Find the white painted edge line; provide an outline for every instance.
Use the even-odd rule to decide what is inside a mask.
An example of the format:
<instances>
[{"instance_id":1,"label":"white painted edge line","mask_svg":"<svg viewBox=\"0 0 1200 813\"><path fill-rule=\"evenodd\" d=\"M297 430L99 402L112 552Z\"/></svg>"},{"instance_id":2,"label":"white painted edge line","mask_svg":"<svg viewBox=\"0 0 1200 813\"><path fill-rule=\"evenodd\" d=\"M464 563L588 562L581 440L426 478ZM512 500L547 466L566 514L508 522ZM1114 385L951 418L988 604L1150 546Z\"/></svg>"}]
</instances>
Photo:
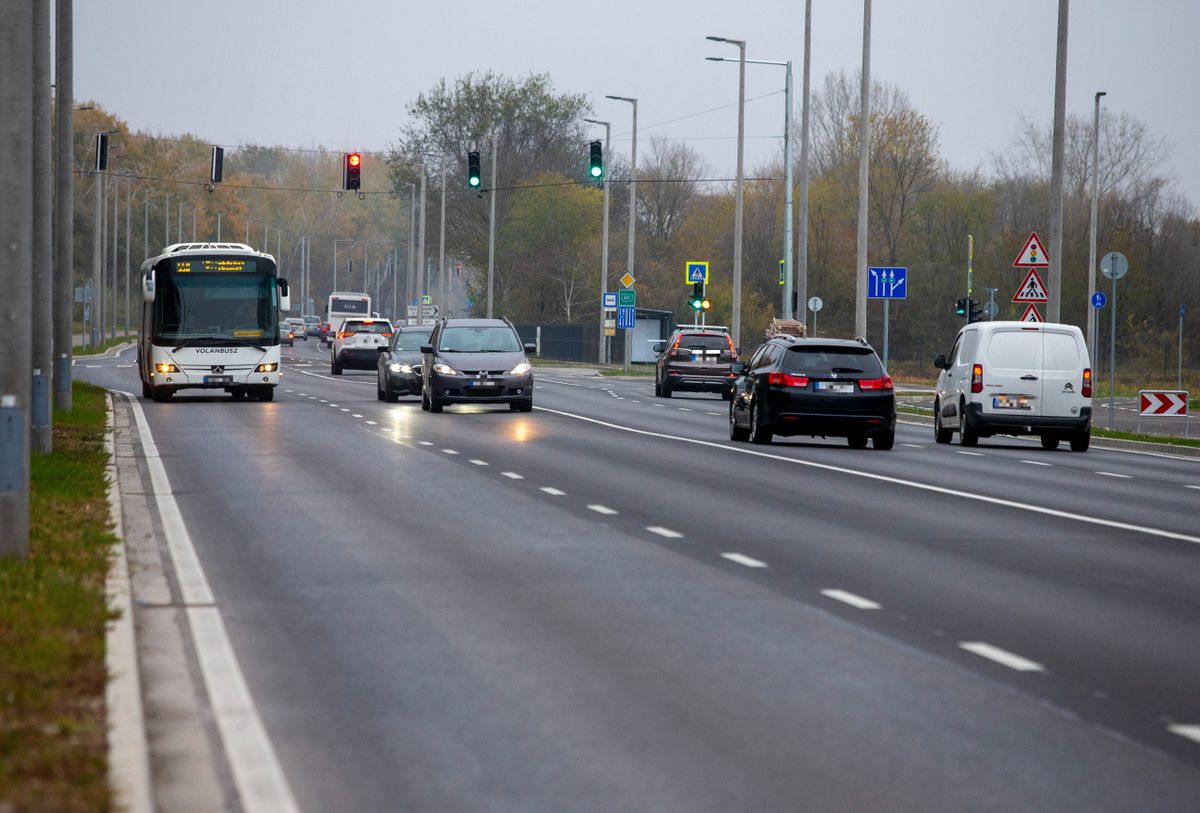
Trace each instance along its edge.
<instances>
[{"instance_id":1,"label":"white painted edge line","mask_svg":"<svg viewBox=\"0 0 1200 813\"><path fill-rule=\"evenodd\" d=\"M514 472L506 471L502 472L502 476L511 479L516 480L520 480L524 479L523 475Z\"/></svg>"},{"instance_id":2,"label":"white painted edge line","mask_svg":"<svg viewBox=\"0 0 1200 813\"><path fill-rule=\"evenodd\" d=\"M469 462L474 465L479 466L488 466L489 464L488 462L481 459L470 459Z\"/></svg>"},{"instance_id":3,"label":"white painted edge line","mask_svg":"<svg viewBox=\"0 0 1200 813\"><path fill-rule=\"evenodd\" d=\"M750 568L765 568L769 566L766 563L748 556L734 552L728 552L720 554L723 558Z\"/></svg>"},{"instance_id":4,"label":"white painted edge line","mask_svg":"<svg viewBox=\"0 0 1200 813\"><path fill-rule=\"evenodd\" d=\"M646 530L657 535L667 538L673 539L682 538L682 534L676 531L660 526L647 526Z\"/></svg>"},{"instance_id":5,"label":"white painted edge line","mask_svg":"<svg viewBox=\"0 0 1200 813\"><path fill-rule=\"evenodd\" d=\"M1097 475L1110 477L1124 479L1132 479L1131 475L1116 473L1104 471L1096 471L1095 474Z\"/></svg>"},{"instance_id":6,"label":"white painted edge line","mask_svg":"<svg viewBox=\"0 0 1200 813\"><path fill-rule=\"evenodd\" d=\"M1031 460L1023 459L1018 462L1026 464L1046 467L1053 465L1047 462Z\"/></svg>"},{"instance_id":7,"label":"white painted edge line","mask_svg":"<svg viewBox=\"0 0 1200 813\"><path fill-rule=\"evenodd\" d=\"M105 450L109 457L107 466L109 511L117 541L106 578L106 598L109 609L117 614L106 626L106 671L110 677L106 687L108 775L117 806L132 813L150 813L154 810L150 776L149 750L147 741L134 627L130 577L125 547L120 488L116 470L114 434L115 418L113 394L107 393L108 408Z\"/></svg>"},{"instance_id":8,"label":"white painted edge line","mask_svg":"<svg viewBox=\"0 0 1200 813\"><path fill-rule=\"evenodd\" d=\"M210 703L243 810L247 813L273 812L288 813L299 810L247 686L201 566L180 513L140 404L131 393L123 393L133 410L151 479L156 504L167 540L167 547L180 587L194 646Z\"/></svg>"},{"instance_id":9,"label":"white painted edge line","mask_svg":"<svg viewBox=\"0 0 1200 813\"><path fill-rule=\"evenodd\" d=\"M614 515L618 513L618 511L609 507L599 504L589 504L587 508L597 513L604 515Z\"/></svg>"},{"instance_id":10,"label":"white painted edge line","mask_svg":"<svg viewBox=\"0 0 1200 813\"><path fill-rule=\"evenodd\" d=\"M959 647L976 655L1000 664L1017 671L1030 671L1045 672L1044 667L1038 663L984 642L960 642Z\"/></svg>"},{"instance_id":11,"label":"white painted edge line","mask_svg":"<svg viewBox=\"0 0 1200 813\"><path fill-rule=\"evenodd\" d=\"M869 610L880 610L882 605L872 600L841 589L832 588L819 591L823 595L834 600L845 603L858 609Z\"/></svg>"},{"instance_id":12,"label":"white painted edge line","mask_svg":"<svg viewBox=\"0 0 1200 813\"><path fill-rule=\"evenodd\" d=\"M779 455L753 449L622 426L598 419L536 405L536 410L634 434L724 450L734 453L749 455L880 482L884 482L973 501L1094 525L1196 544L1200 544L1200 537L1120 521L1101 518L974 493L830 464Z\"/></svg>"},{"instance_id":13,"label":"white painted edge line","mask_svg":"<svg viewBox=\"0 0 1200 813\"><path fill-rule=\"evenodd\" d=\"M565 492L559 489L552 487L547 486L545 487L541 487L539 490L553 496L564 496Z\"/></svg>"},{"instance_id":14,"label":"white painted edge line","mask_svg":"<svg viewBox=\"0 0 1200 813\"><path fill-rule=\"evenodd\" d=\"M1200 744L1200 725L1196 724L1175 724L1167 727L1170 732L1194 741Z\"/></svg>"}]
</instances>

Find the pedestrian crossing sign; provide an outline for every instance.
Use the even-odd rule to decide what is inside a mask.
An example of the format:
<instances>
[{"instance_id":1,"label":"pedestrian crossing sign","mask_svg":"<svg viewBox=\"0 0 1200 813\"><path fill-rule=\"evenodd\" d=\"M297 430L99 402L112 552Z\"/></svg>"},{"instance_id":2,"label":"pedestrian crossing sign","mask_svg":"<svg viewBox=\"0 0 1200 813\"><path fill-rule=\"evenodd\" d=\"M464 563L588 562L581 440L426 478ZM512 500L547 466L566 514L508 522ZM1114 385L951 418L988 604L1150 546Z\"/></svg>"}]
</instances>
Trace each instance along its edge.
<instances>
[{"instance_id":1,"label":"pedestrian crossing sign","mask_svg":"<svg viewBox=\"0 0 1200 813\"><path fill-rule=\"evenodd\" d=\"M1048 302L1048 297L1046 287L1036 269L1031 268L1011 300L1016 303Z\"/></svg>"},{"instance_id":2,"label":"pedestrian crossing sign","mask_svg":"<svg viewBox=\"0 0 1200 813\"><path fill-rule=\"evenodd\" d=\"M685 264L685 284L701 283L708 284L709 268L709 263L706 261L687 261Z\"/></svg>"}]
</instances>

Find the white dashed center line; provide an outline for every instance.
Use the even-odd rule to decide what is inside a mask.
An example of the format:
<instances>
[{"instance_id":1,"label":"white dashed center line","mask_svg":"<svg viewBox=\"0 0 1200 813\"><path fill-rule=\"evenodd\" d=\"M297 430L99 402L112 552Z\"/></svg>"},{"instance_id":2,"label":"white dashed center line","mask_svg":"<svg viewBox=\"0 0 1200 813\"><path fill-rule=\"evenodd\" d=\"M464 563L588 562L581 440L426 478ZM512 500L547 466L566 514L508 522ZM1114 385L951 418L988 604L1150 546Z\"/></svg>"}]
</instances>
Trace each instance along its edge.
<instances>
[{"instance_id":1,"label":"white dashed center line","mask_svg":"<svg viewBox=\"0 0 1200 813\"><path fill-rule=\"evenodd\" d=\"M350 411L349 408L340 408L340 411L344 412L348 412ZM330 405L333 406L337 406L335 405Z\"/></svg>"},{"instance_id":2,"label":"white dashed center line","mask_svg":"<svg viewBox=\"0 0 1200 813\"><path fill-rule=\"evenodd\" d=\"M618 513L616 510L600 504L592 504L587 506L588 509L603 515L614 515Z\"/></svg>"},{"instance_id":3,"label":"white dashed center line","mask_svg":"<svg viewBox=\"0 0 1200 813\"><path fill-rule=\"evenodd\" d=\"M925 448L923 445L907 443L902 443L901 445L906 447L913 448Z\"/></svg>"},{"instance_id":4,"label":"white dashed center line","mask_svg":"<svg viewBox=\"0 0 1200 813\"><path fill-rule=\"evenodd\" d=\"M368 425L373 425L371 426L377 425L377 422L376 422L372 420L367 420L365 423Z\"/></svg>"},{"instance_id":5,"label":"white dashed center line","mask_svg":"<svg viewBox=\"0 0 1200 813\"><path fill-rule=\"evenodd\" d=\"M844 603L859 609L868 610L876 610L881 608L880 604L874 601L840 589L826 589L820 591L822 595L827 597Z\"/></svg>"},{"instance_id":6,"label":"white dashed center line","mask_svg":"<svg viewBox=\"0 0 1200 813\"><path fill-rule=\"evenodd\" d=\"M451 449L443 449L441 450L444 454L451 455L458 455L459 453L458 451Z\"/></svg>"},{"instance_id":7,"label":"white dashed center line","mask_svg":"<svg viewBox=\"0 0 1200 813\"><path fill-rule=\"evenodd\" d=\"M1021 463L1032 465L1041 466L1051 466L1052 464L1046 462L1031 460L1020 460Z\"/></svg>"},{"instance_id":8,"label":"white dashed center line","mask_svg":"<svg viewBox=\"0 0 1200 813\"><path fill-rule=\"evenodd\" d=\"M973 456L983 456L983 454L981 453L969 451L958 450L957 453L964 455Z\"/></svg>"},{"instance_id":9,"label":"white dashed center line","mask_svg":"<svg viewBox=\"0 0 1200 813\"><path fill-rule=\"evenodd\" d=\"M362 414L354 413L353 412L352 417L357 418L362 418L363 416Z\"/></svg>"},{"instance_id":10,"label":"white dashed center line","mask_svg":"<svg viewBox=\"0 0 1200 813\"><path fill-rule=\"evenodd\" d=\"M721 553L722 557L726 559L750 568L766 568L767 564L759 560L734 552Z\"/></svg>"},{"instance_id":11,"label":"white dashed center line","mask_svg":"<svg viewBox=\"0 0 1200 813\"><path fill-rule=\"evenodd\" d=\"M713 416L719 416L723 413L715 412L707 412L706 414Z\"/></svg>"},{"instance_id":12,"label":"white dashed center line","mask_svg":"<svg viewBox=\"0 0 1200 813\"><path fill-rule=\"evenodd\" d=\"M489 466L488 462L480 459L472 459L468 462L477 466Z\"/></svg>"},{"instance_id":13,"label":"white dashed center line","mask_svg":"<svg viewBox=\"0 0 1200 813\"><path fill-rule=\"evenodd\" d=\"M665 408L665 406L661 404L654 404L652 405L656 408Z\"/></svg>"},{"instance_id":14,"label":"white dashed center line","mask_svg":"<svg viewBox=\"0 0 1200 813\"><path fill-rule=\"evenodd\" d=\"M678 408L680 412L681 411L694 411L690 408Z\"/></svg>"},{"instance_id":15,"label":"white dashed center line","mask_svg":"<svg viewBox=\"0 0 1200 813\"><path fill-rule=\"evenodd\" d=\"M541 487L539 490L553 496L561 496L565 495L565 492L559 489L552 487Z\"/></svg>"},{"instance_id":16,"label":"white dashed center line","mask_svg":"<svg viewBox=\"0 0 1200 813\"><path fill-rule=\"evenodd\" d=\"M660 526L647 526L646 530L657 535L667 538L673 539L682 538L682 534L676 531Z\"/></svg>"},{"instance_id":17,"label":"white dashed center line","mask_svg":"<svg viewBox=\"0 0 1200 813\"><path fill-rule=\"evenodd\" d=\"M1113 477L1115 478L1126 479L1132 479L1130 475L1108 472L1102 471L1098 471L1094 473L1101 476Z\"/></svg>"},{"instance_id":18,"label":"white dashed center line","mask_svg":"<svg viewBox=\"0 0 1200 813\"><path fill-rule=\"evenodd\" d=\"M339 405L335 403L330 403L329 405L332 407L338 407Z\"/></svg>"},{"instance_id":19,"label":"white dashed center line","mask_svg":"<svg viewBox=\"0 0 1200 813\"><path fill-rule=\"evenodd\" d=\"M1017 671L1030 671L1045 672L1044 667L1040 664L984 642L959 642L960 648Z\"/></svg>"},{"instance_id":20,"label":"white dashed center line","mask_svg":"<svg viewBox=\"0 0 1200 813\"><path fill-rule=\"evenodd\" d=\"M435 445L431 442L425 441L418 441L418 445L425 446L431 446Z\"/></svg>"},{"instance_id":21,"label":"white dashed center line","mask_svg":"<svg viewBox=\"0 0 1200 813\"><path fill-rule=\"evenodd\" d=\"M1200 725L1192 724L1177 724L1168 726L1168 730L1173 733L1194 741L1200 744Z\"/></svg>"},{"instance_id":22,"label":"white dashed center line","mask_svg":"<svg viewBox=\"0 0 1200 813\"><path fill-rule=\"evenodd\" d=\"M513 472L505 471L507 472L502 472L502 476L506 477L513 480L520 480L524 479L523 475Z\"/></svg>"}]
</instances>

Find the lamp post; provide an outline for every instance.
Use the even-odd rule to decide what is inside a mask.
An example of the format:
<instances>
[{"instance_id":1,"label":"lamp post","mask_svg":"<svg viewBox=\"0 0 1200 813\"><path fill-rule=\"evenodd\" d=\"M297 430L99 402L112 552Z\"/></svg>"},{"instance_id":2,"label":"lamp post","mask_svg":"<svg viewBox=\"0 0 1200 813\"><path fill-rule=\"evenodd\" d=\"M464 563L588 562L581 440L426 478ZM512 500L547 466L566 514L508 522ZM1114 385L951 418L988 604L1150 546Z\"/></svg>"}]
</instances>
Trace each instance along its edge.
<instances>
[{"instance_id":1,"label":"lamp post","mask_svg":"<svg viewBox=\"0 0 1200 813\"><path fill-rule=\"evenodd\" d=\"M1090 217L1088 275L1088 297L1095 291L1098 220L1098 206L1100 183L1098 172L1099 126L1100 100L1107 92L1095 92L1094 103L1094 113L1092 179L1093 184ZM1087 306L1087 341L1093 357L1091 362L1095 363L1096 308Z\"/></svg>"},{"instance_id":2,"label":"lamp post","mask_svg":"<svg viewBox=\"0 0 1200 813\"><path fill-rule=\"evenodd\" d=\"M793 297L802 316L802 321L806 321L806 305L808 297L808 220L809 198L809 162L811 35L811 22L812 0L806 0L805 7L804 61L802 73L801 147L800 164L800 197L798 263L797 286Z\"/></svg>"},{"instance_id":3,"label":"lamp post","mask_svg":"<svg viewBox=\"0 0 1200 813\"><path fill-rule=\"evenodd\" d=\"M867 332L868 205L870 118L870 50L871 0L864 0L863 35L860 104L859 141L858 205L857 222L856 257L855 337L866 338Z\"/></svg>"},{"instance_id":4,"label":"lamp post","mask_svg":"<svg viewBox=\"0 0 1200 813\"><path fill-rule=\"evenodd\" d=\"M742 253L743 225L744 149L745 75L745 60L746 41L708 35L707 40L735 45L739 50L739 79L738 124L735 197L734 250L733 262L731 334L735 348L740 348Z\"/></svg>"},{"instance_id":5,"label":"lamp post","mask_svg":"<svg viewBox=\"0 0 1200 813\"><path fill-rule=\"evenodd\" d=\"M340 238L334 240L333 267L333 272L331 293L337 290L336 280L337 274L337 258L338 244L342 242L347 242L353 244L357 242L357 238Z\"/></svg>"},{"instance_id":6,"label":"lamp post","mask_svg":"<svg viewBox=\"0 0 1200 813\"><path fill-rule=\"evenodd\" d=\"M632 135L628 227L627 271L631 279L634 278L636 222L637 136L637 120L638 102L637 98L606 95L608 99L626 102L632 104ZM632 344L632 331L627 328L624 338L624 369L627 374L631 367Z\"/></svg>"},{"instance_id":7,"label":"lamp post","mask_svg":"<svg viewBox=\"0 0 1200 813\"><path fill-rule=\"evenodd\" d=\"M603 214L600 288L601 300L607 288L609 239L609 186L606 179L603 183ZM600 313L600 325L598 359L601 364L607 363L608 357L607 338L605 334L604 319L604 311L602 306ZM592 119L584 119L585 122L603 126L606 130L604 152L608 156L610 148L611 122Z\"/></svg>"}]
</instances>

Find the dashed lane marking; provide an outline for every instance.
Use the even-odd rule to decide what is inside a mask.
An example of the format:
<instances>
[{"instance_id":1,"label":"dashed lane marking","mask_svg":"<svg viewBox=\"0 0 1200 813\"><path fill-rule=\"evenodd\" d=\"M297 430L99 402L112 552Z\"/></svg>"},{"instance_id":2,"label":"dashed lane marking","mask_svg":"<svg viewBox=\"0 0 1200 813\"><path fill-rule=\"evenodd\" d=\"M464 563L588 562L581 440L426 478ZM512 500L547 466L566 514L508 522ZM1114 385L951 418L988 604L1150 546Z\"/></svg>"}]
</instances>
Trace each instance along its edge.
<instances>
[{"instance_id":1,"label":"dashed lane marking","mask_svg":"<svg viewBox=\"0 0 1200 813\"><path fill-rule=\"evenodd\" d=\"M506 477L513 480L523 480L524 476L514 472L505 471L507 472L502 472L502 476Z\"/></svg>"},{"instance_id":2,"label":"dashed lane marking","mask_svg":"<svg viewBox=\"0 0 1200 813\"><path fill-rule=\"evenodd\" d=\"M597 504L591 504L587 506L587 508L597 513L604 515L614 515L618 513L618 511L603 505Z\"/></svg>"},{"instance_id":3,"label":"dashed lane marking","mask_svg":"<svg viewBox=\"0 0 1200 813\"><path fill-rule=\"evenodd\" d=\"M647 526L645 530L665 538L674 539L682 538L683 534L673 530L660 526Z\"/></svg>"},{"instance_id":4,"label":"dashed lane marking","mask_svg":"<svg viewBox=\"0 0 1200 813\"><path fill-rule=\"evenodd\" d=\"M444 454L451 455L457 455L460 453L453 449L446 448L441 450Z\"/></svg>"},{"instance_id":5,"label":"dashed lane marking","mask_svg":"<svg viewBox=\"0 0 1200 813\"><path fill-rule=\"evenodd\" d=\"M427 441L418 441L418 445L425 446L431 446L435 445L431 442Z\"/></svg>"},{"instance_id":6,"label":"dashed lane marking","mask_svg":"<svg viewBox=\"0 0 1200 813\"><path fill-rule=\"evenodd\" d=\"M372 420L367 420L365 423L368 425L373 425L371 426L377 425L377 422Z\"/></svg>"},{"instance_id":7,"label":"dashed lane marking","mask_svg":"<svg viewBox=\"0 0 1200 813\"><path fill-rule=\"evenodd\" d=\"M565 492L559 489L552 487L547 486L545 487L541 487L539 490L553 496L561 496L565 495Z\"/></svg>"},{"instance_id":8,"label":"dashed lane marking","mask_svg":"<svg viewBox=\"0 0 1200 813\"><path fill-rule=\"evenodd\" d=\"M1193 485L1189 484L1185 486L1187 488L1196 490L1200 490L1200 485Z\"/></svg>"},{"instance_id":9,"label":"dashed lane marking","mask_svg":"<svg viewBox=\"0 0 1200 813\"><path fill-rule=\"evenodd\" d=\"M976 655L1000 664L1014 670L1027 672L1031 671L1044 672L1044 667L1040 664L1016 654L983 642L960 642L959 647Z\"/></svg>"},{"instance_id":10,"label":"dashed lane marking","mask_svg":"<svg viewBox=\"0 0 1200 813\"><path fill-rule=\"evenodd\" d=\"M1192 724L1174 724L1167 727L1170 732L1194 741L1200 744L1200 725Z\"/></svg>"},{"instance_id":11,"label":"dashed lane marking","mask_svg":"<svg viewBox=\"0 0 1200 813\"><path fill-rule=\"evenodd\" d=\"M682 407L677 409L680 411L694 411L690 408Z\"/></svg>"},{"instance_id":12,"label":"dashed lane marking","mask_svg":"<svg viewBox=\"0 0 1200 813\"><path fill-rule=\"evenodd\" d=\"M881 608L880 604L872 600L841 589L826 589L820 591L822 595L832 599L849 605L858 609L869 610L876 610Z\"/></svg>"},{"instance_id":13,"label":"dashed lane marking","mask_svg":"<svg viewBox=\"0 0 1200 813\"><path fill-rule=\"evenodd\" d=\"M1101 476L1104 476L1123 479L1132 479L1131 475L1122 474L1103 471L1098 471L1094 473Z\"/></svg>"},{"instance_id":14,"label":"dashed lane marking","mask_svg":"<svg viewBox=\"0 0 1200 813\"><path fill-rule=\"evenodd\" d=\"M982 453L962 450L957 450L958 454L970 456L984 456Z\"/></svg>"},{"instance_id":15,"label":"dashed lane marking","mask_svg":"<svg viewBox=\"0 0 1200 813\"><path fill-rule=\"evenodd\" d=\"M767 564L759 560L734 552L727 552L720 555L726 559L750 568L766 568Z\"/></svg>"},{"instance_id":16,"label":"dashed lane marking","mask_svg":"<svg viewBox=\"0 0 1200 813\"><path fill-rule=\"evenodd\" d=\"M363 418L363 414L353 413L352 416L354 418Z\"/></svg>"},{"instance_id":17,"label":"dashed lane marking","mask_svg":"<svg viewBox=\"0 0 1200 813\"><path fill-rule=\"evenodd\" d=\"M469 462L474 465L479 466L488 466L489 464L488 462L480 459L470 459Z\"/></svg>"},{"instance_id":18,"label":"dashed lane marking","mask_svg":"<svg viewBox=\"0 0 1200 813\"><path fill-rule=\"evenodd\" d=\"M1023 459L1019 462L1026 464L1038 466L1051 466L1052 464L1043 461L1027 460Z\"/></svg>"},{"instance_id":19,"label":"dashed lane marking","mask_svg":"<svg viewBox=\"0 0 1200 813\"><path fill-rule=\"evenodd\" d=\"M906 443L902 443L901 445L906 447L913 448L925 448L925 445Z\"/></svg>"}]
</instances>

